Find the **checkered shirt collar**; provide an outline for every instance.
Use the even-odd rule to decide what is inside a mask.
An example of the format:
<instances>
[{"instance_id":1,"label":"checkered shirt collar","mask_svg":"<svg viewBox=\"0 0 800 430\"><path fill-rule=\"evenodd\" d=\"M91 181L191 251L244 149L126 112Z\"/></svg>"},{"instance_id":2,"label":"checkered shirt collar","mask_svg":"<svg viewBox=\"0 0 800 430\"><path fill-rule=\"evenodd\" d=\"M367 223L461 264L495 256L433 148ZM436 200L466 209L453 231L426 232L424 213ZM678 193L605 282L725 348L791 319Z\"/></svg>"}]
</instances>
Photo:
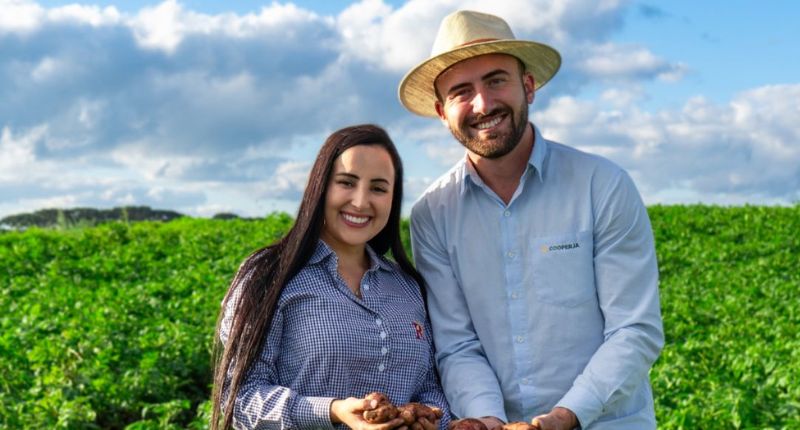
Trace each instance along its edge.
<instances>
[{"instance_id":1,"label":"checkered shirt collar","mask_svg":"<svg viewBox=\"0 0 800 430\"><path fill-rule=\"evenodd\" d=\"M319 239L316 248L308 263L310 265L320 264L329 261L332 263L334 268L338 266L338 258L336 254L329 245L321 239ZM394 270L389 261L385 257L379 256L367 243L366 248L370 261L370 269L367 271L373 271L379 269L390 272Z\"/></svg>"}]
</instances>

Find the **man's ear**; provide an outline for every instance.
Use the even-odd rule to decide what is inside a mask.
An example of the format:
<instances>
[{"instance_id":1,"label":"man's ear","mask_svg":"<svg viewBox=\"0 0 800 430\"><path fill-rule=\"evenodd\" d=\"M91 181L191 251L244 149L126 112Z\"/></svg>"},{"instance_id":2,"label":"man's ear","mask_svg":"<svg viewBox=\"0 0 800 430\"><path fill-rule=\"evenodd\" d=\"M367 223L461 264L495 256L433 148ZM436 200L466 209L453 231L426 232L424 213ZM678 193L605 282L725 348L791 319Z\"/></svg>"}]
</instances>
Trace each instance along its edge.
<instances>
[{"instance_id":1,"label":"man's ear","mask_svg":"<svg viewBox=\"0 0 800 430\"><path fill-rule=\"evenodd\" d=\"M531 73L526 71L522 76L524 89L525 89L527 103L530 104L533 102L535 94L535 78Z\"/></svg>"},{"instance_id":2,"label":"man's ear","mask_svg":"<svg viewBox=\"0 0 800 430\"><path fill-rule=\"evenodd\" d=\"M447 125L447 120L443 105L438 99L435 103L435 109L441 121L446 125Z\"/></svg>"}]
</instances>

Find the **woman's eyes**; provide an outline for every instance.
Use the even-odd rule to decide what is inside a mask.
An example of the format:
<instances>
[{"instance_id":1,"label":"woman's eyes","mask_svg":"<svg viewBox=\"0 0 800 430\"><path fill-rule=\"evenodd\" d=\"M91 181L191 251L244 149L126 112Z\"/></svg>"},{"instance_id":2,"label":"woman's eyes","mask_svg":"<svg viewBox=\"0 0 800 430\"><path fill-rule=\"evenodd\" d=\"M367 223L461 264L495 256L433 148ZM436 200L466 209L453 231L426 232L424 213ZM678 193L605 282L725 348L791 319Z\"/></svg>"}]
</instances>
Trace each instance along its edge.
<instances>
[{"instance_id":1,"label":"woman's eyes","mask_svg":"<svg viewBox=\"0 0 800 430\"><path fill-rule=\"evenodd\" d=\"M341 186L347 188L352 188L356 187L356 183L355 181L345 180L340 180L336 182L336 183ZM370 188L374 192L381 193L385 193L389 192L387 187L379 186L374 186Z\"/></svg>"}]
</instances>

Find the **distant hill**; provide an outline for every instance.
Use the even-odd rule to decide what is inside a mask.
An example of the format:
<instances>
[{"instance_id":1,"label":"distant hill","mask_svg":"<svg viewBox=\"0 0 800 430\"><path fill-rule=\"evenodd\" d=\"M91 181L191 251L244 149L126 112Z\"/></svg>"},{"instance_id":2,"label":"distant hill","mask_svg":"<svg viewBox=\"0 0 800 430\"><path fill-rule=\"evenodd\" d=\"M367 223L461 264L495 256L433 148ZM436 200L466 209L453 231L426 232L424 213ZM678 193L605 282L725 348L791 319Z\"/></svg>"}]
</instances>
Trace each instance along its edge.
<instances>
[{"instance_id":1,"label":"distant hill","mask_svg":"<svg viewBox=\"0 0 800 430\"><path fill-rule=\"evenodd\" d=\"M44 209L33 212L13 215L0 219L0 227L16 229L32 227L50 227L84 225L94 225L110 221L124 221L128 222L141 221L169 221L186 215L170 210L158 210L145 206L127 206L108 209L82 208L62 209Z\"/></svg>"}]
</instances>

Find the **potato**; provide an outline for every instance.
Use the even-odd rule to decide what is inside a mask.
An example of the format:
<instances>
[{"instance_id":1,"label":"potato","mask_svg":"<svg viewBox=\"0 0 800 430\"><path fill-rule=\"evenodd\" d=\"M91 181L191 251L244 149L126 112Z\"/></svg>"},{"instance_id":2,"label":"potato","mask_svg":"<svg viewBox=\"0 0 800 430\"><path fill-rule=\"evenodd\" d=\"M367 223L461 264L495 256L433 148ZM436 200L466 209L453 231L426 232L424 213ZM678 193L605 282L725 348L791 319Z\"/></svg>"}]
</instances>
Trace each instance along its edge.
<instances>
[{"instance_id":1,"label":"potato","mask_svg":"<svg viewBox=\"0 0 800 430\"><path fill-rule=\"evenodd\" d=\"M511 422L502 426L502 430L535 430L536 428L537 427L533 427L530 423L522 422Z\"/></svg>"},{"instance_id":2,"label":"potato","mask_svg":"<svg viewBox=\"0 0 800 430\"><path fill-rule=\"evenodd\" d=\"M398 407L399 415L404 421L405 425L411 425L421 418L424 418L431 423L433 423L442 417L443 413L439 408L433 408L423 404L412 402Z\"/></svg>"},{"instance_id":3,"label":"potato","mask_svg":"<svg viewBox=\"0 0 800 430\"><path fill-rule=\"evenodd\" d=\"M398 415L399 411L395 406L391 404L389 400L383 393L373 392L364 397L368 400L377 400L377 405L375 409L367 410L363 411L363 416L364 420L371 424L384 423L395 419Z\"/></svg>"},{"instance_id":4,"label":"potato","mask_svg":"<svg viewBox=\"0 0 800 430\"><path fill-rule=\"evenodd\" d=\"M473 418L466 418L452 421L448 427L448 430L488 430L486 426L480 420Z\"/></svg>"}]
</instances>

